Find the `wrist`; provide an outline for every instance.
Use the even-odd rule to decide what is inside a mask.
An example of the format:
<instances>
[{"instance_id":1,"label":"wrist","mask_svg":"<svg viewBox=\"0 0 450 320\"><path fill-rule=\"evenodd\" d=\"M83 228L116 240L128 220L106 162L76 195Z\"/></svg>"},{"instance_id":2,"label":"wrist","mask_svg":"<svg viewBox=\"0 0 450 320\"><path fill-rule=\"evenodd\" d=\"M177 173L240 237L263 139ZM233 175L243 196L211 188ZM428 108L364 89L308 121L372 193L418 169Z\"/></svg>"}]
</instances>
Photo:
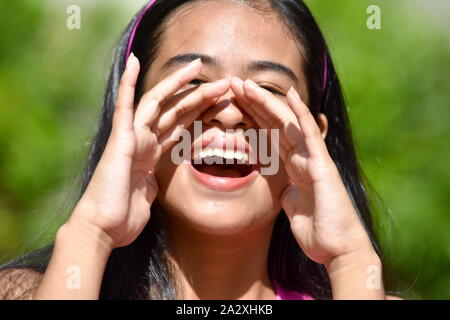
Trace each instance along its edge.
<instances>
[{"instance_id":1,"label":"wrist","mask_svg":"<svg viewBox=\"0 0 450 320\"><path fill-rule=\"evenodd\" d=\"M99 229L75 219L72 215L68 222L62 225L57 231L52 255L42 280L35 295L35 299L98 299L105 268L111 252L108 239Z\"/></svg>"},{"instance_id":2,"label":"wrist","mask_svg":"<svg viewBox=\"0 0 450 320\"><path fill-rule=\"evenodd\" d=\"M100 228L82 220L83 219L77 219L76 216L72 215L67 222L58 229L55 240L56 244L70 244L74 245L81 244L89 244L89 248L92 248L98 255L107 259L114 247L112 239Z\"/></svg>"},{"instance_id":3,"label":"wrist","mask_svg":"<svg viewBox=\"0 0 450 320\"><path fill-rule=\"evenodd\" d=\"M382 270L382 263L380 258L371 247L366 250L355 251L344 255L337 256L324 264L328 274L333 294L333 299L385 299Z\"/></svg>"},{"instance_id":4,"label":"wrist","mask_svg":"<svg viewBox=\"0 0 450 320\"><path fill-rule=\"evenodd\" d=\"M367 262L368 263L380 261L380 259L373 246L370 238L365 230L363 229L361 224L358 225L346 232L346 238L338 243L335 253L330 255L329 258L322 262L325 267L328 271L339 269L350 265L359 264Z\"/></svg>"},{"instance_id":5,"label":"wrist","mask_svg":"<svg viewBox=\"0 0 450 320\"><path fill-rule=\"evenodd\" d=\"M367 265L367 266L374 265L381 267L381 259L372 247L370 247L363 249L363 248L344 254L336 256L330 259L324 263L325 268L327 269L328 273L334 272L354 266L358 266Z\"/></svg>"}]
</instances>

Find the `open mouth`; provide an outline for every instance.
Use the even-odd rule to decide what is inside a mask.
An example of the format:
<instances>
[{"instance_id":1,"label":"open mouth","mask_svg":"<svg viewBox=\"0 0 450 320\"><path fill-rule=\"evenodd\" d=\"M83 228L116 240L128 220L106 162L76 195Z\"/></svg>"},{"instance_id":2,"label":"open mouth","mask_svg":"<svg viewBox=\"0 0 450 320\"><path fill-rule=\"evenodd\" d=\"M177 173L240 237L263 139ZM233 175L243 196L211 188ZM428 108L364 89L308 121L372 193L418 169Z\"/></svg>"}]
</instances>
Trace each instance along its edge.
<instances>
[{"instance_id":1,"label":"open mouth","mask_svg":"<svg viewBox=\"0 0 450 320\"><path fill-rule=\"evenodd\" d=\"M250 175L253 171L258 170L258 168L256 156L251 157L250 154L249 149L243 148L239 149L231 147L232 148L225 148L219 144L193 150L192 155L192 165L194 169L202 173L218 177L237 178L241 178Z\"/></svg>"},{"instance_id":2,"label":"open mouth","mask_svg":"<svg viewBox=\"0 0 450 320\"><path fill-rule=\"evenodd\" d=\"M191 164L195 169L200 172L206 174L219 177L240 178L250 175L253 171L257 170L257 166L243 162L245 163L238 163L242 162L235 159L228 159L217 156L207 157L202 158L198 158Z\"/></svg>"},{"instance_id":3,"label":"open mouth","mask_svg":"<svg viewBox=\"0 0 450 320\"><path fill-rule=\"evenodd\" d=\"M229 140L218 138L202 140L200 143L193 146L191 156L190 171L197 181L210 189L226 192L237 190L251 185L256 179L258 175L259 167L258 158L252 147L245 143L241 144ZM231 141L230 146L226 143Z\"/></svg>"}]
</instances>

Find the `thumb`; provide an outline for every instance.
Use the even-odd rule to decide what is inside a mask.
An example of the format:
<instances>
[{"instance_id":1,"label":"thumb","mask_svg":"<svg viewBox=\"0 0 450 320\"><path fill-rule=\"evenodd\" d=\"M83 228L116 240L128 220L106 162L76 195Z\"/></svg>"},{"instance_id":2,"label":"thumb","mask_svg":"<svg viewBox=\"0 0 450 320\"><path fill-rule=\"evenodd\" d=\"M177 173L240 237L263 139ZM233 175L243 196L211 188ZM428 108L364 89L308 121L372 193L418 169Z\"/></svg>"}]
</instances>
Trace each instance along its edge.
<instances>
[{"instance_id":1,"label":"thumb","mask_svg":"<svg viewBox=\"0 0 450 320\"><path fill-rule=\"evenodd\" d=\"M295 185L291 183L283 192L281 196L281 203L284 210L290 219L294 215L297 208L298 190L298 189Z\"/></svg>"},{"instance_id":2,"label":"thumb","mask_svg":"<svg viewBox=\"0 0 450 320\"><path fill-rule=\"evenodd\" d=\"M155 199L158 192L158 184L156 178L153 173L154 172L149 171L147 175L146 180L148 186L147 191L147 198L150 203L153 203L154 199Z\"/></svg>"}]
</instances>

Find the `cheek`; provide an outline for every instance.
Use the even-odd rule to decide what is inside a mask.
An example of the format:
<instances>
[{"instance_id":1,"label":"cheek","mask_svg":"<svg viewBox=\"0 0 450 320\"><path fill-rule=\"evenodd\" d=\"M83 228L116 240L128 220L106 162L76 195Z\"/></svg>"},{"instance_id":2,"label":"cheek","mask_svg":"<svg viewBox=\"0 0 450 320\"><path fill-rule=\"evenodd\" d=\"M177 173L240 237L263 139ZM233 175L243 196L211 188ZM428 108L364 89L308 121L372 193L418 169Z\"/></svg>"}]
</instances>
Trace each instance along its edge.
<instances>
[{"instance_id":1,"label":"cheek","mask_svg":"<svg viewBox=\"0 0 450 320\"><path fill-rule=\"evenodd\" d=\"M275 164L271 163L270 175L259 175L254 184L247 190L233 194L214 192L206 192L195 184L188 172L185 165L176 165L171 158L172 147L163 154L154 171L159 187L157 199L168 215L182 221L183 224L204 232L219 234L234 233L245 230L258 225L266 225L272 223L281 209L281 203L280 196L289 181L282 161L278 159ZM189 129L190 134L194 137L193 125Z\"/></svg>"},{"instance_id":2,"label":"cheek","mask_svg":"<svg viewBox=\"0 0 450 320\"><path fill-rule=\"evenodd\" d=\"M166 152L154 170L159 184L158 201L169 216L181 220L183 224L200 231L211 234L231 234L241 232L253 227L267 225L275 221L277 215L281 209L281 203L280 196L287 184L288 178L283 165L279 162L279 169L275 175L260 175L253 186L243 193L239 194L233 194L199 191L194 185L185 167L173 164L170 158L170 152Z\"/></svg>"}]
</instances>

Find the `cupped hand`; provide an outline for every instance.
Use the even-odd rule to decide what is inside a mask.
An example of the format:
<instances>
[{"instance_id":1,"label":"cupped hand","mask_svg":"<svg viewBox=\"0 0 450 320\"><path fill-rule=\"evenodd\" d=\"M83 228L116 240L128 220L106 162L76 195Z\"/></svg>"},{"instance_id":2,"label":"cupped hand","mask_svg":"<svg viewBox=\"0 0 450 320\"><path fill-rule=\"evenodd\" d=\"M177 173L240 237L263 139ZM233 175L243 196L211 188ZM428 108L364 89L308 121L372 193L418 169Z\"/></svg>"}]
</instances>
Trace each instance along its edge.
<instances>
[{"instance_id":1,"label":"cupped hand","mask_svg":"<svg viewBox=\"0 0 450 320\"><path fill-rule=\"evenodd\" d=\"M337 168L329 154L321 131L314 117L293 88L290 89L285 99L281 99L250 80L243 81L237 78L232 78L231 87L240 105L256 122L263 129L279 129L279 154L285 165L286 171L291 181L281 195L282 206L289 219L292 232L301 248L309 258L318 263L327 264L334 258L360 251L373 251L370 239L359 218Z\"/></svg>"},{"instance_id":2,"label":"cupped hand","mask_svg":"<svg viewBox=\"0 0 450 320\"><path fill-rule=\"evenodd\" d=\"M185 90L178 94L177 92L192 81L200 73L202 66L200 58L194 61L165 78L142 96L135 110L134 102L135 88L140 68L138 59L131 54L121 79L112 122L112 130L101 158L86 190L70 217L69 222L86 225L96 228L110 239L111 249L128 245L140 234L150 218L150 208L158 191L157 182L152 172L162 153L169 149L177 140L181 129L186 128L205 110L229 89L230 83L229 79L224 79Z\"/></svg>"}]
</instances>

